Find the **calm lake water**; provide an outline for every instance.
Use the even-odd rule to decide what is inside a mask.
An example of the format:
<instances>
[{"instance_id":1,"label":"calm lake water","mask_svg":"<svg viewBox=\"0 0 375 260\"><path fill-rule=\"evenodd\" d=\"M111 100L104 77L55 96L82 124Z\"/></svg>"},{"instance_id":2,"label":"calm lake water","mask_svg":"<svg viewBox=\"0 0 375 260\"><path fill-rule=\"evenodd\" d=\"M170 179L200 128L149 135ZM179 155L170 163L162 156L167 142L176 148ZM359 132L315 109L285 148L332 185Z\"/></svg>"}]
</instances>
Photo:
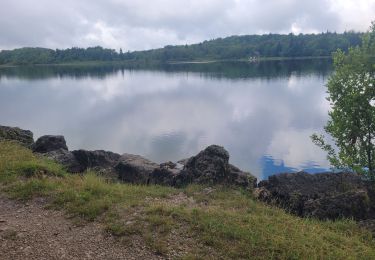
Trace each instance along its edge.
<instances>
[{"instance_id":1,"label":"calm lake water","mask_svg":"<svg viewBox=\"0 0 375 260\"><path fill-rule=\"evenodd\" d=\"M309 137L313 132L321 132L326 121L329 105L326 99L325 84L331 71L330 61L324 60L311 60L307 61L279 61L255 63L227 63L166 65L161 67L129 68L106 66L99 67L43 66L8 68L0 68L0 124L19 127L32 130L36 138L46 134L61 134L65 136L70 149L102 149L122 153L126 152L142 155L157 162L175 161L195 154L210 144L218 144L224 146L230 153L232 163L262 179L274 173L301 170L312 172L321 171L329 167L323 151L313 145Z\"/></svg>"}]
</instances>

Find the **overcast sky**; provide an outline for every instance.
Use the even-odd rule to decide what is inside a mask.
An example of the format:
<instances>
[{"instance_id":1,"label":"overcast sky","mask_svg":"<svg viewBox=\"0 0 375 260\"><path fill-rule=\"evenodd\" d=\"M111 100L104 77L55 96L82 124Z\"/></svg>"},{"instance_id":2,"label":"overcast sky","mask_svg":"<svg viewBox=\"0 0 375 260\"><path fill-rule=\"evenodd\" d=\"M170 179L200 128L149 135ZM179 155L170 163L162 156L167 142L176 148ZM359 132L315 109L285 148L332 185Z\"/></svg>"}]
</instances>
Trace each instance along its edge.
<instances>
[{"instance_id":1,"label":"overcast sky","mask_svg":"<svg viewBox=\"0 0 375 260\"><path fill-rule=\"evenodd\" d=\"M241 34L286 33L306 33L328 31L335 31L340 32L348 30L366 31L375 16L375 0L0 0L0 49L9 49L26 46L36 46L53 48L84 47L100 45L106 47L127 50L138 50L161 47L170 44L179 44L194 43L209 39Z\"/></svg>"}]
</instances>

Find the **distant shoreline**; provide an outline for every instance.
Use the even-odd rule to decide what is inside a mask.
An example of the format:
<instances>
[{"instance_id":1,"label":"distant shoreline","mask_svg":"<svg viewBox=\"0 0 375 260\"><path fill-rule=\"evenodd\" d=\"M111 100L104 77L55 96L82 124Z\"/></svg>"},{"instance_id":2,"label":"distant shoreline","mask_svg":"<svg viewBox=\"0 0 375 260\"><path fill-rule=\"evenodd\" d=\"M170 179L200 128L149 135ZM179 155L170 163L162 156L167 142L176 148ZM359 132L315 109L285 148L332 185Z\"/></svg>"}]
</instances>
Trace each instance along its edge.
<instances>
[{"instance_id":1,"label":"distant shoreline","mask_svg":"<svg viewBox=\"0 0 375 260\"><path fill-rule=\"evenodd\" d=\"M242 59L229 59L207 60L202 60L180 61L170 61L162 62L157 60L137 62L138 61L78 61L62 63L51 63L29 64L0 64L0 68L18 67L25 66L100 66L104 65L129 66L155 65L172 65L195 64L205 64L225 62L241 62L254 63L266 61L280 61L303 60L309 60L328 59L332 58L329 56L308 56L304 57L261 57L254 60Z\"/></svg>"},{"instance_id":2,"label":"distant shoreline","mask_svg":"<svg viewBox=\"0 0 375 260\"><path fill-rule=\"evenodd\" d=\"M242 59L230 59L210 60L206 60L186 61L169 61L165 63L168 64L175 65L178 64L205 64L223 62L246 62L253 63L265 61L278 61L299 60L305 60L326 59L331 59L331 56L303 56L299 57L261 57L254 60Z\"/></svg>"}]
</instances>

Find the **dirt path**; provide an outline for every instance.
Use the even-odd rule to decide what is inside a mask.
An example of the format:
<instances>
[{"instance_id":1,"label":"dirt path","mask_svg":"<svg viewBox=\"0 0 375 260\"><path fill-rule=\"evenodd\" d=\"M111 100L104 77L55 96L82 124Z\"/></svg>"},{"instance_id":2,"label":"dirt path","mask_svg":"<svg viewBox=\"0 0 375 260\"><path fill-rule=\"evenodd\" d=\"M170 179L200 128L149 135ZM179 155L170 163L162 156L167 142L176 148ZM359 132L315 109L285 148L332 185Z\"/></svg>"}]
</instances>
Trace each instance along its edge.
<instances>
[{"instance_id":1,"label":"dirt path","mask_svg":"<svg viewBox=\"0 0 375 260\"><path fill-rule=\"evenodd\" d=\"M156 255L145 246L141 239L132 241L130 245L123 244L110 235L104 233L102 228L99 223L89 223L82 226L77 226L70 220L65 217L62 211L46 210L44 207L45 203L41 200L35 200L26 204L10 200L0 195L0 260L28 259L32 260L53 259L161 259L161 257Z\"/></svg>"}]
</instances>

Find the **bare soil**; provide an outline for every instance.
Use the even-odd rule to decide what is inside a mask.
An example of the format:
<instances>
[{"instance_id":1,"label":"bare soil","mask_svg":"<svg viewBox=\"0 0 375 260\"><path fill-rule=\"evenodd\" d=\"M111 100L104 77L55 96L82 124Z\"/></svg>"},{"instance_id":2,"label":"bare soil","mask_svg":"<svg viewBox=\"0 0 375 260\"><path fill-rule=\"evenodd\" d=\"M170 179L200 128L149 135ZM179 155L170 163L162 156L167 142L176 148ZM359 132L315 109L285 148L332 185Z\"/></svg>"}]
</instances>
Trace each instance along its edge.
<instances>
[{"instance_id":1,"label":"bare soil","mask_svg":"<svg viewBox=\"0 0 375 260\"><path fill-rule=\"evenodd\" d=\"M78 225L64 215L63 211L45 209L46 202L41 199L36 199L27 203L23 203L12 200L0 195L0 260L6 260L27 259L32 260L36 259L40 260L45 259L92 259L163 259L163 257L155 254L149 249L141 238L132 237L131 241L125 244L119 240L103 231L104 230L100 223L94 222L86 223L83 225Z\"/></svg>"}]
</instances>

